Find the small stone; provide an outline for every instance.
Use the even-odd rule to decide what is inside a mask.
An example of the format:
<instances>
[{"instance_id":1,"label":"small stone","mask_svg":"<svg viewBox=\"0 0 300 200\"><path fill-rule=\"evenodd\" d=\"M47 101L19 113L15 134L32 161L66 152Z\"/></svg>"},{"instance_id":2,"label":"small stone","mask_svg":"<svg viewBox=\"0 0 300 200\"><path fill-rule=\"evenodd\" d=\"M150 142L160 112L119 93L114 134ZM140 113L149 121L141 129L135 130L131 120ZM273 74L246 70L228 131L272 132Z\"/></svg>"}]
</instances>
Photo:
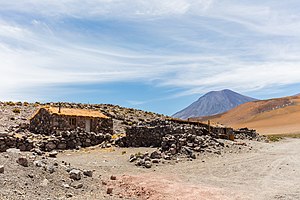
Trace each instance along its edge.
<instances>
[{"instance_id":1,"label":"small stone","mask_svg":"<svg viewBox=\"0 0 300 200\"><path fill-rule=\"evenodd\" d=\"M38 167L42 167L46 165L45 164L44 161L40 160L37 160L33 162L34 166Z\"/></svg>"},{"instance_id":2,"label":"small stone","mask_svg":"<svg viewBox=\"0 0 300 200\"><path fill-rule=\"evenodd\" d=\"M145 162L144 159L138 158L136 164L134 165L139 166L143 166Z\"/></svg>"},{"instance_id":3,"label":"small stone","mask_svg":"<svg viewBox=\"0 0 300 200\"><path fill-rule=\"evenodd\" d=\"M78 189L79 189L83 187L83 184L82 183L72 182L71 185L73 188Z\"/></svg>"},{"instance_id":4,"label":"small stone","mask_svg":"<svg viewBox=\"0 0 300 200\"><path fill-rule=\"evenodd\" d=\"M156 163L156 164L160 162L161 161L157 159L153 159L152 162L152 163Z\"/></svg>"},{"instance_id":5,"label":"small stone","mask_svg":"<svg viewBox=\"0 0 300 200\"><path fill-rule=\"evenodd\" d=\"M176 149L174 148L170 148L169 152L173 155L177 154L176 153Z\"/></svg>"},{"instance_id":6,"label":"small stone","mask_svg":"<svg viewBox=\"0 0 300 200\"><path fill-rule=\"evenodd\" d=\"M138 159L137 158L136 156L132 154L129 159L129 162L133 162Z\"/></svg>"},{"instance_id":7,"label":"small stone","mask_svg":"<svg viewBox=\"0 0 300 200\"><path fill-rule=\"evenodd\" d=\"M144 167L145 166L147 168L151 168L152 167L152 163L149 161L145 161Z\"/></svg>"},{"instance_id":8,"label":"small stone","mask_svg":"<svg viewBox=\"0 0 300 200\"><path fill-rule=\"evenodd\" d=\"M116 176L113 175L109 178L112 180L116 180L117 179Z\"/></svg>"},{"instance_id":9,"label":"small stone","mask_svg":"<svg viewBox=\"0 0 300 200\"><path fill-rule=\"evenodd\" d=\"M66 196L67 198L71 198L73 195L71 193L67 193Z\"/></svg>"},{"instance_id":10,"label":"small stone","mask_svg":"<svg viewBox=\"0 0 300 200\"><path fill-rule=\"evenodd\" d=\"M31 150L36 153L36 154L41 156L43 153L40 149L36 148L36 149Z\"/></svg>"},{"instance_id":11,"label":"small stone","mask_svg":"<svg viewBox=\"0 0 300 200\"><path fill-rule=\"evenodd\" d=\"M191 157L192 159L196 159L196 154L192 154Z\"/></svg>"},{"instance_id":12,"label":"small stone","mask_svg":"<svg viewBox=\"0 0 300 200\"><path fill-rule=\"evenodd\" d=\"M107 182L103 181L102 180L102 185L107 185Z\"/></svg>"},{"instance_id":13,"label":"small stone","mask_svg":"<svg viewBox=\"0 0 300 200\"><path fill-rule=\"evenodd\" d=\"M113 189L114 188L110 187L108 188L107 189L107 194L112 194L113 190Z\"/></svg>"},{"instance_id":14,"label":"small stone","mask_svg":"<svg viewBox=\"0 0 300 200\"><path fill-rule=\"evenodd\" d=\"M4 173L4 166L2 165L0 165L0 173Z\"/></svg>"},{"instance_id":15,"label":"small stone","mask_svg":"<svg viewBox=\"0 0 300 200\"><path fill-rule=\"evenodd\" d=\"M49 157L56 158L56 157L58 153L57 151L53 151L49 153Z\"/></svg>"},{"instance_id":16,"label":"small stone","mask_svg":"<svg viewBox=\"0 0 300 200\"><path fill-rule=\"evenodd\" d=\"M21 165L21 166L28 167L28 159L25 157L19 157L17 161L17 163Z\"/></svg>"},{"instance_id":17,"label":"small stone","mask_svg":"<svg viewBox=\"0 0 300 200\"><path fill-rule=\"evenodd\" d=\"M30 178L34 178L34 175L32 174L28 174L29 179Z\"/></svg>"},{"instance_id":18,"label":"small stone","mask_svg":"<svg viewBox=\"0 0 300 200\"><path fill-rule=\"evenodd\" d=\"M162 157L166 160L171 160L171 157L169 155L165 155Z\"/></svg>"},{"instance_id":19,"label":"small stone","mask_svg":"<svg viewBox=\"0 0 300 200\"><path fill-rule=\"evenodd\" d=\"M80 180L81 178L81 171L76 169L72 169L69 173L71 179L76 180Z\"/></svg>"},{"instance_id":20,"label":"small stone","mask_svg":"<svg viewBox=\"0 0 300 200\"><path fill-rule=\"evenodd\" d=\"M50 174L54 173L55 171L54 166L52 165L48 165L46 169Z\"/></svg>"},{"instance_id":21,"label":"small stone","mask_svg":"<svg viewBox=\"0 0 300 200\"><path fill-rule=\"evenodd\" d=\"M41 183L40 185L44 187L48 186L49 181L46 179L44 179Z\"/></svg>"},{"instance_id":22,"label":"small stone","mask_svg":"<svg viewBox=\"0 0 300 200\"><path fill-rule=\"evenodd\" d=\"M67 145L64 143L59 143L57 146L57 148L63 150L67 148Z\"/></svg>"},{"instance_id":23,"label":"small stone","mask_svg":"<svg viewBox=\"0 0 300 200\"><path fill-rule=\"evenodd\" d=\"M85 176L92 177L93 175L93 171L91 170L84 170L83 173Z\"/></svg>"},{"instance_id":24,"label":"small stone","mask_svg":"<svg viewBox=\"0 0 300 200\"><path fill-rule=\"evenodd\" d=\"M63 182L62 187L69 189L70 187L70 185L65 183L64 184Z\"/></svg>"},{"instance_id":25,"label":"small stone","mask_svg":"<svg viewBox=\"0 0 300 200\"><path fill-rule=\"evenodd\" d=\"M151 153L150 156L151 159L158 159L162 158L162 154L160 152L156 151L155 151Z\"/></svg>"},{"instance_id":26,"label":"small stone","mask_svg":"<svg viewBox=\"0 0 300 200\"><path fill-rule=\"evenodd\" d=\"M106 148L108 148L112 147L112 146L109 142L107 145L106 143Z\"/></svg>"}]
</instances>

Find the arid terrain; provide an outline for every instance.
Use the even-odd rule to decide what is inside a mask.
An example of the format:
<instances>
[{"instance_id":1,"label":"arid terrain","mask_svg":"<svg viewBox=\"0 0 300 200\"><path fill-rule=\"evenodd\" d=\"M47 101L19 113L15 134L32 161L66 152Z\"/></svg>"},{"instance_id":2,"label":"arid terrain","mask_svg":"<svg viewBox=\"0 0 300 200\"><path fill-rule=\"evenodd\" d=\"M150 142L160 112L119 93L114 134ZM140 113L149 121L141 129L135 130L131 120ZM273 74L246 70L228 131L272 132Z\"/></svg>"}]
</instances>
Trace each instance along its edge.
<instances>
[{"instance_id":1,"label":"arid terrain","mask_svg":"<svg viewBox=\"0 0 300 200\"><path fill-rule=\"evenodd\" d=\"M118 199L136 199L169 200L173 199L196 200L241 199L265 200L282 199L300 199L300 188L299 184L300 176L300 154L300 139L288 139L275 143L247 142L247 147L239 152L232 153L228 152L218 156L201 156L197 159L192 161L185 160L158 165L150 169L138 167L128 162L128 154L135 153L139 151L149 151L153 149L137 148L131 148L127 149L119 148L103 149L93 148L76 151L66 151L59 154L57 158L47 158L47 163L59 163L52 174L36 166L23 167L14 162L19 155L15 153L0 153L0 162L4 164L5 168L4 174L0 174L1 185L0 194L1 199ZM83 184L82 188L76 189L66 186L73 184L68 178L68 173L63 171L64 163L69 163L76 168L93 170L93 177L85 177L78 182ZM107 195L106 191L108 187L113 187L113 195ZM116 176L116 180L110 180L111 175Z\"/></svg>"},{"instance_id":2,"label":"arid terrain","mask_svg":"<svg viewBox=\"0 0 300 200\"><path fill-rule=\"evenodd\" d=\"M21 151L15 148L10 148L0 154L0 199L6 200L25 199L99 199L174 200L190 200L249 199L253 200L294 199L300 199L300 173L299 169L300 161L300 139L285 139L275 143L266 141L250 131L251 135L244 134L234 141L226 139L216 138L213 133L209 136L205 128L192 124L185 124L168 121L166 116L110 105L93 105L93 109L97 108L107 115L111 116L114 121L114 135L109 143L105 142L94 146L65 150L44 151L34 148L29 151ZM33 137L26 129L19 129L19 124L28 123L28 118L42 105L36 104L20 104L2 103L0 124L1 128L0 140L5 135L17 135L17 140L28 134ZM114 144L113 138L117 135L124 133L125 129L139 123L140 124L135 130L162 130L180 133L176 135L164 135L161 148L145 147L135 148L131 147L125 148ZM164 148L169 144L171 148L167 148L160 159L152 158L158 155L159 149ZM181 141L187 140L186 146L179 147L173 144L177 140ZM88 109L92 105L67 104L64 106L81 107ZM192 135L192 131L198 131L201 135ZM148 122L155 125L156 129L149 126ZM141 124L148 124L140 129ZM182 131L190 134L181 134Z\"/></svg>"},{"instance_id":3,"label":"arid terrain","mask_svg":"<svg viewBox=\"0 0 300 200\"><path fill-rule=\"evenodd\" d=\"M223 124L237 128L246 127L256 129L259 133L267 135L268 134L292 134L300 132L300 96L294 96L290 97L250 102L241 105L227 112L218 115L207 117L200 118L200 120L206 121L209 119L215 122Z\"/></svg>"}]
</instances>

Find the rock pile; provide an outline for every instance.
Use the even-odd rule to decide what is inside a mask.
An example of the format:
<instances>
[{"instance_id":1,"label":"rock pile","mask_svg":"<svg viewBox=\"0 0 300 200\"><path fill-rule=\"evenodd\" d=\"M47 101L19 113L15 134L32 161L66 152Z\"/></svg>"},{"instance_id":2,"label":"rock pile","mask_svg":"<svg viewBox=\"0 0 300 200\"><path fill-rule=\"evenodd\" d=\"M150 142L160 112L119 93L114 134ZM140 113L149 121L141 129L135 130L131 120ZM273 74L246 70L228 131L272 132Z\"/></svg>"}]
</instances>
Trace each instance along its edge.
<instances>
[{"instance_id":1,"label":"rock pile","mask_svg":"<svg viewBox=\"0 0 300 200\"><path fill-rule=\"evenodd\" d=\"M168 134L162 138L161 146L155 151L150 154L149 153L141 154L131 155L129 161L131 162L135 162L137 166L143 166L147 168L151 168L152 163L159 163L163 160L176 160L179 158L185 158L196 159L196 153L202 153L206 152L210 153L221 154L221 151L224 146L224 143L214 138L209 135L204 135L182 134L170 135Z\"/></svg>"}]
</instances>

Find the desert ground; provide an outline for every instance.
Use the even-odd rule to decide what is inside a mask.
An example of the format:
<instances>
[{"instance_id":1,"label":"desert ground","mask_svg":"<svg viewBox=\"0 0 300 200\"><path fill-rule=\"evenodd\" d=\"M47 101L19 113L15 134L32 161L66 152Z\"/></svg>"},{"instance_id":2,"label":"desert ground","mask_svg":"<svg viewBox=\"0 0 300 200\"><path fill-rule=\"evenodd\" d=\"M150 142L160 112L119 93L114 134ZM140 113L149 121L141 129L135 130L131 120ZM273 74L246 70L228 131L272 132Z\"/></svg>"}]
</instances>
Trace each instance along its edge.
<instances>
[{"instance_id":1,"label":"desert ground","mask_svg":"<svg viewBox=\"0 0 300 200\"><path fill-rule=\"evenodd\" d=\"M204 135L199 138L208 138L205 150L195 153L195 158L177 155L169 159L162 158L157 162L152 161L152 167L137 166L137 162L130 162L131 155L142 155L146 152L152 152L158 150L154 148L122 148L112 144L99 145L69 150L59 150L52 152L39 152L36 148L29 151L22 151L12 148L0 153L0 200L33 199L72 199L76 200L87 199L109 199L114 200L118 199L139 200L149 199L154 200L171 200L175 199L182 200L247 200L300 199L300 139L284 139L277 142L267 142L258 138L238 139L234 141L212 138ZM21 106L4 104L1 108L0 127L1 134L11 134L20 123L28 123L28 118L38 107L34 105ZM125 127L140 121L144 122L155 118L165 121L164 116L159 116L152 113L145 113L141 111L131 110L114 106L109 106L110 111L115 123L114 132L121 134ZM189 126L171 126L175 128L188 128ZM20 113L13 113L14 108L20 109ZM17 134L28 134L26 132Z\"/></svg>"},{"instance_id":2,"label":"desert ground","mask_svg":"<svg viewBox=\"0 0 300 200\"><path fill-rule=\"evenodd\" d=\"M5 173L0 175L0 195L1 199L117 199L146 199L159 200L184 199L188 200L195 199L215 200L220 199L224 200L251 199L255 200L292 199L300 199L300 187L299 183L300 177L300 139L285 139L275 143L267 143L248 141L244 149L239 152L230 153L230 151L220 155L201 155L196 159L191 161L183 160L162 164L158 164L150 169L138 167L128 161L128 154L144 151L151 151L151 148L108 148L104 149L94 148L83 149L78 151L70 150L60 153L57 158L53 158L52 162L63 163L69 163L76 168L93 170L93 177L78 181L84 185L81 189L67 188L62 187L65 178L63 173L58 170L51 175L36 167L30 167L25 168L14 163L15 154L27 154L25 153L0 153L0 161L5 167ZM112 187L114 192L110 195L106 194L106 188ZM116 180L111 180L111 175L116 176ZM29 174L34 174L35 178L30 178ZM11 165L4 164L12 161Z\"/></svg>"},{"instance_id":3,"label":"desert ground","mask_svg":"<svg viewBox=\"0 0 300 200\"><path fill-rule=\"evenodd\" d=\"M112 153L103 153L99 154L96 150L88 153L89 162L86 163L86 168L92 168L104 174L114 174L123 181L133 187L144 187L146 191L151 191L150 199L224 199L300 199L300 187L299 183L300 177L300 157L299 153L300 149L300 139L287 139L276 143L267 143L249 142L249 145L253 146L254 150L236 154L227 153L221 156L205 157L191 161L179 162L180 163L159 166L150 170L133 167L126 160L126 156L120 156L120 149ZM59 159L65 160L80 166L82 165L82 160L87 159L87 155L67 154L60 155ZM103 160L108 160L101 166L97 166L97 163L103 163ZM106 163L110 168L110 173L105 168ZM114 153L117 156L109 156Z\"/></svg>"}]
</instances>

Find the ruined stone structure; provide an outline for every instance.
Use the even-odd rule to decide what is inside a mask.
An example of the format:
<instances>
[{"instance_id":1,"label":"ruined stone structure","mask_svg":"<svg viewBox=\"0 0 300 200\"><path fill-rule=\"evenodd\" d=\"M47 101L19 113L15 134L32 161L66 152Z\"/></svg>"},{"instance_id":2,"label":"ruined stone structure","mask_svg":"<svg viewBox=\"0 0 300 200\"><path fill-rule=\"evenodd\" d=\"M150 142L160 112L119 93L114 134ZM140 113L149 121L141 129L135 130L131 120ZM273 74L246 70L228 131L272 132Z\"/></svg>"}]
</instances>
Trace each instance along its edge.
<instances>
[{"instance_id":1,"label":"ruined stone structure","mask_svg":"<svg viewBox=\"0 0 300 200\"><path fill-rule=\"evenodd\" d=\"M58 131L74 130L78 128L84 129L86 132L103 133L113 133L113 123L112 119L106 116L98 111L93 110L77 109L70 108L52 107L41 107L30 120L29 130L35 133L50 135Z\"/></svg>"}]
</instances>

